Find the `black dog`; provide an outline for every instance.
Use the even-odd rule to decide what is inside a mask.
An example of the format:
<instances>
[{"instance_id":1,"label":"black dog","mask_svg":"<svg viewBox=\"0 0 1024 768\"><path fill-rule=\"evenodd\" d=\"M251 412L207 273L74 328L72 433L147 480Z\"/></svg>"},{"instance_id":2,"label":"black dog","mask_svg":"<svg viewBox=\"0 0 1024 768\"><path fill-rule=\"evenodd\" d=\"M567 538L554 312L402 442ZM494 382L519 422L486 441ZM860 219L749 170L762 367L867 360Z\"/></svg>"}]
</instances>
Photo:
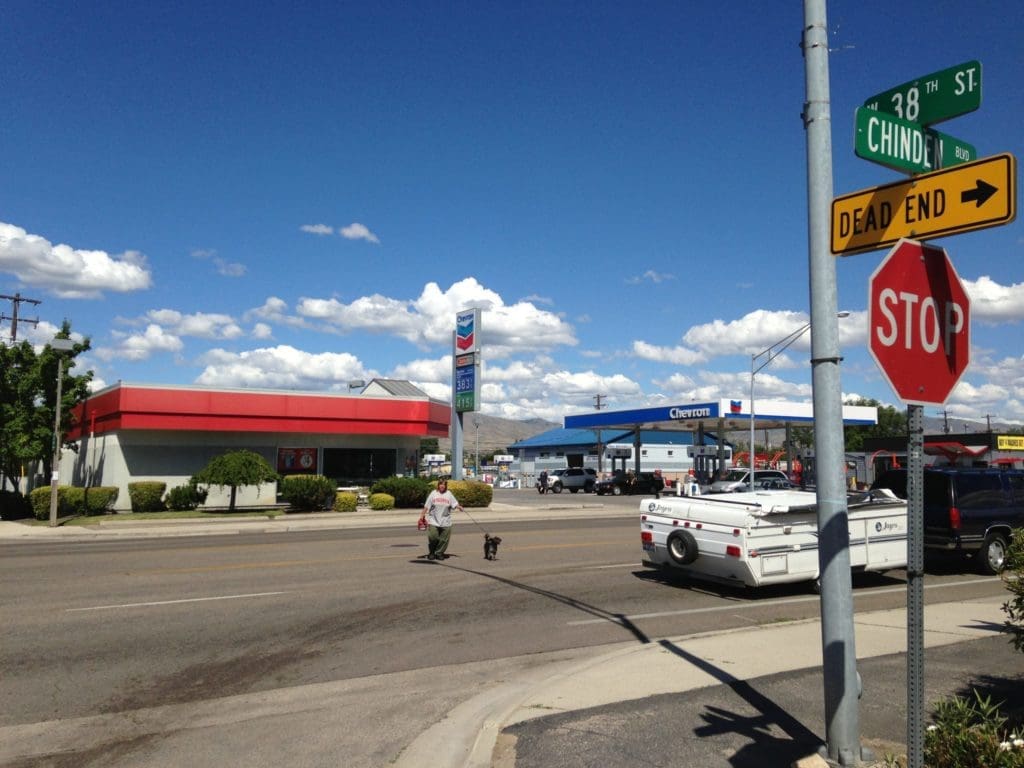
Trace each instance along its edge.
<instances>
[{"instance_id":1,"label":"black dog","mask_svg":"<svg viewBox=\"0 0 1024 768\"><path fill-rule=\"evenodd\" d=\"M495 560L498 546L502 540L500 537L484 533L484 558L490 560Z\"/></svg>"}]
</instances>

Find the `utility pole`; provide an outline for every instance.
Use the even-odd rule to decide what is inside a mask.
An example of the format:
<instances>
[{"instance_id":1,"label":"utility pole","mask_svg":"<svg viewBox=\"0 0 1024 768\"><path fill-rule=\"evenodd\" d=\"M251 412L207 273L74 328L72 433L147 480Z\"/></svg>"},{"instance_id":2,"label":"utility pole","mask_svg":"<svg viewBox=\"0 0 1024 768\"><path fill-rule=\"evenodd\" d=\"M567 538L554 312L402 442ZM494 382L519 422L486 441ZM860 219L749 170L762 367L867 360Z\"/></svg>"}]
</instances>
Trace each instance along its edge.
<instances>
[{"instance_id":1,"label":"utility pole","mask_svg":"<svg viewBox=\"0 0 1024 768\"><path fill-rule=\"evenodd\" d=\"M805 0L801 46L804 59L806 95L802 115L806 134L808 197L808 249L811 317L811 355L817 490L824 693L827 758L843 766L855 765L865 756L861 746L858 696L860 685L856 662L845 468L837 310L836 258L830 253L830 224L833 193L831 124L826 0Z\"/></svg>"},{"instance_id":2,"label":"utility pole","mask_svg":"<svg viewBox=\"0 0 1024 768\"><path fill-rule=\"evenodd\" d=\"M943 409L943 420L944 418L943 433L945 434L949 434L950 430L948 418L948 411Z\"/></svg>"},{"instance_id":3,"label":"utility pole","mask_svg":"<svg viewBox=\"0 0 1024 768\"><path fill-rule=\"evenodd\" d=\"M8 295L0 295L0 299L12 301L12 316L0 314L0 322L8 320L11 320L11 331L10 338L13 345L17 339L17 328L19 322L32 324L34 328L39 322L38 318L33 319L19 318L19 305L25 303L35 305L39 305L42 301L23 297L18 292L12 296Z\"/></svg>"}]
</instances>

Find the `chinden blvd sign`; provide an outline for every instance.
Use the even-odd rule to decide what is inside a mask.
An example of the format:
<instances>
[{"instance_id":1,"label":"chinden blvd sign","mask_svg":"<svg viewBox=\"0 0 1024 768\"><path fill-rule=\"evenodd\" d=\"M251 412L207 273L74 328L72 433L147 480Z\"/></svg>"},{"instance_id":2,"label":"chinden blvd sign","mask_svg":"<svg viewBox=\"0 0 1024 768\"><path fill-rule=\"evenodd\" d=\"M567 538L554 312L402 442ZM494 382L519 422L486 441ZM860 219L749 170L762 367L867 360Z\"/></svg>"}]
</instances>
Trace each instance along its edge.
<instances>
[{"instance_id":1,"label":"chinden blvd sign","mask_svg":"<svg viewBox=\"0 0 1024 768\"><path fill-rule=\"evenodd\" d=\"M859 191L833 199L831 221L831 251L835 254L849 254L879 249L893 244L902 238L922 239L945 236L1008 223L1016 217L1016 159L1012 154L1006 153L919 176L912 179Z\"/></svg>"},{"instance_id":2,"label":"chinden blvd sign","mask_svg":"<svg viewBox=\"0 0 1024 768\"><path fill-rule=\"evenodd\" d=\"M974 146L948 135L886 113L860 107L855 111L855 155L899 171L914 173L924 173L976 160L977 152Z\"/></svg>"}]
</instances>

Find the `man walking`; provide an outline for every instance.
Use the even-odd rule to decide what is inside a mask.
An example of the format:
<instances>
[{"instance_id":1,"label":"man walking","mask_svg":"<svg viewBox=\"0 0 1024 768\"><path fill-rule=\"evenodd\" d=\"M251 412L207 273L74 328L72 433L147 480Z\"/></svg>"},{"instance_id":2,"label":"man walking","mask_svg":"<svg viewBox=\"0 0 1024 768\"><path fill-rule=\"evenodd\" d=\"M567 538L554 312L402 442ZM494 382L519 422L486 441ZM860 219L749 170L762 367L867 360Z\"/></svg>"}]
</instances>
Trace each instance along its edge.
<instances>
[{"instance_id":1,"label":"man walking","mask_svg":"<svg viewBox=\"0 0 1024 768\"><path fill-rule=\"evenodd\" d=\"M451 514L453 509L463 509L456 498L447 488L447 481L443 479L438 481L436 490L431 491L424 504L422 516L427 522L428 551L427 560L442 560L448 557L446 551L450 541L452 521Z\"/></svg>"}]
</instances>

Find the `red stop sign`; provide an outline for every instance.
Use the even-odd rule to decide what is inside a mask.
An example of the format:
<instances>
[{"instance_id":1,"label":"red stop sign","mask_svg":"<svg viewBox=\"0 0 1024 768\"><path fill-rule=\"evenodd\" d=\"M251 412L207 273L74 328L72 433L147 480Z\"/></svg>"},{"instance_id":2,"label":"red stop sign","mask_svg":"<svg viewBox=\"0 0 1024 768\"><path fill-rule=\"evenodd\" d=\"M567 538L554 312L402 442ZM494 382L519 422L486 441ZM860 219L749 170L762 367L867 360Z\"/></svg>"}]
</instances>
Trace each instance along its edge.
<instances>
[{"instance_id":1,"label":"red stop sign","mask_svg":"<svg viewBox=\"0 0 1024 768\"><path fill-rule=\"evenodd\" d=\"M943 405L969 364L970 318L969 299L944 249L901 238L872 275L869 284L868 330L870 352L899 398L908 404Z\"/></svg>"}]
</instances>

